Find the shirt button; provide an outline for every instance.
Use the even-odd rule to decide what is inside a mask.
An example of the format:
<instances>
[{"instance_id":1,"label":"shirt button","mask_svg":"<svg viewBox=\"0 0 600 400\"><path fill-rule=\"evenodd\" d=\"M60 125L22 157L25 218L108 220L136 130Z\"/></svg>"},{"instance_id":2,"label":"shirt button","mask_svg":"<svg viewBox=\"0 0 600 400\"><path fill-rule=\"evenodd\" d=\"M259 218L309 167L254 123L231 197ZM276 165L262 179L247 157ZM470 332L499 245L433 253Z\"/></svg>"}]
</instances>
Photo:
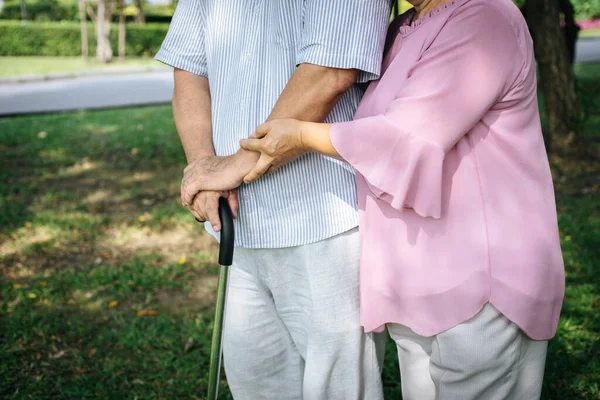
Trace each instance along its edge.
<instances>
[{"instance_id":1,"label":"shirt button","mask_svg":"<svg viewBox=\"0 0 600 400\"><path fill-rule=\"evenodd\" d=\"M251 53L247 53L246 56L247 61L251 61L252 59L252 55Z\"/></svg>"}]
</instances>

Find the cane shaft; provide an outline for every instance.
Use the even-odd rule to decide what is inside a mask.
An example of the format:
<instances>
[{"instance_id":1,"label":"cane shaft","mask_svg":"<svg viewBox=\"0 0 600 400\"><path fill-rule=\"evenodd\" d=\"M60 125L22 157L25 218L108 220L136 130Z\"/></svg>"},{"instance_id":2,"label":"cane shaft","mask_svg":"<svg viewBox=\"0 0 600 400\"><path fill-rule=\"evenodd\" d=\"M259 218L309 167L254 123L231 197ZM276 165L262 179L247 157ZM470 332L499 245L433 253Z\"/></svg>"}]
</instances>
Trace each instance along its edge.
<instances>
[{"instance_id":1,"label":"cane shaft","mask_svg":"<svg viewBox=\"0 0 600 400\"><path fill-rule=\"evenodd\" d=\"M219 381L221 366L222 345L223 323L224 319L226 298L227 292L228 266L221 266L220 268L217 295L216 309L215 316L211 348L208 397L208 400L216 400L218 396Z\"/></svg>"}]
</instances>

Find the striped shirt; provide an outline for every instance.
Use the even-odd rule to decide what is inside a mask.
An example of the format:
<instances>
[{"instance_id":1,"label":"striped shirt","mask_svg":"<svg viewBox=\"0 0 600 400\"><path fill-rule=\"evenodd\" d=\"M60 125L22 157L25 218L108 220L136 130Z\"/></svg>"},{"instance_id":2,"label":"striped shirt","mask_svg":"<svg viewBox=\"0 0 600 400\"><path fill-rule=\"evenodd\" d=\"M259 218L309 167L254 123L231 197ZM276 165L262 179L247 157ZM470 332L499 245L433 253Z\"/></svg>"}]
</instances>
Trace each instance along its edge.
<instances>
[{"instance_id":1,"label":"striped shirt","mask_svg":"<svg viewBox=\"0 0 600 400\"><path fill-rule=\"evenodd\" d=\"M221 156L233 154L239 149L239 140L252 134L255 128L266 120L297 65L307 63L336 68L359 69L358 83L378 79L390 10L390 0L180 0L168 32L156 59L171 66L208 78L211 92L213 139L216 154ZM240 208L236 223L236 246L251 248L278 248L304 245L334 236L358 226L354 170L347 164L316 153L309 153L257 181L239 188ZM341 99L326 120L331 123L351 120L364 91L355 85Z\"/></svg>"}]
</instances>

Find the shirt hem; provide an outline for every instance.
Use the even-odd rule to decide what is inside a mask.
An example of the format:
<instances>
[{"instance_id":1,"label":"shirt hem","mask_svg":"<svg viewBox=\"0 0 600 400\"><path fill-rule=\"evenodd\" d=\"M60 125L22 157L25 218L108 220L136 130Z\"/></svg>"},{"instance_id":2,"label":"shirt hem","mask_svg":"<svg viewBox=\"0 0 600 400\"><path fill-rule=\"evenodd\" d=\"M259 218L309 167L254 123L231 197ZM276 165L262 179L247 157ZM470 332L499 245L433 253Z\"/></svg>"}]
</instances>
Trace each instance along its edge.
<instances>
[{"instance_id":1,"label":"shirt hem","mask_svg":"<svg viewBox=\"0 0 600 400\"><path fill-rule=\"evenodd\" d=\"M154 57L155 60L172 67L186 71L202 77L208 78L208 74L206 69L200 68L197 67L197 64L182 57L174 54L163 48L161 48Z\"/></svg>"},{"instance_id":2,"label":"shirt hem","mask_svg":"<svg viewBox=\"0 0 600 400\"><path fill-rule=\"evenodd\" d=\"M235 247L239 247L249 249L266 249L285 248L296 247L311 244L325 240L349 231L358 227L358 215L355 221L349 221L346 223L339 225L339 229L328 231L316 236L312 236L307 239L298 241L290 239L284 240L279 243L272 243L256 242L235 238ZM220 235L213 230L209 222L205 222L204 225L205 230L218 241L220 242Z\"/></svg>"},{"instance_id":3,"label":"shirt hem","mask_svg":"<svg viewBox=\"0 0 600 400\"><path fill-rule=\"evenodd\" d=\"M311 45L300 51L296 61L298 65L304 63L319 65L324 67L346 69L357 69L359 72L356 83L364 83L375 80L380 79L382 57L376 54L370 56L354 54L338 54L330 53L325 50L320 49L318 45Z\"/></svg>"},{"instance_id":4,"label":"shirt hem","mask_svg":"<svg viewBox=\"0 0 600 400\"><path fill-rule=\"evenodd\" d=\"M546 300L533 298L495 279L491 283L493 296L489 296L487 269L472 274L467 280L445 292L431 295L397 296L387 296L375 290L361 287L361 322L366 332L381 331L384 326L389 323L401 324L409 328L419 335L426 337L434 336L465 322L476 316L488 302L533 340L548 340L554 337L556 333L562 300L555 298Z\"/></svg>"}]
</instances>

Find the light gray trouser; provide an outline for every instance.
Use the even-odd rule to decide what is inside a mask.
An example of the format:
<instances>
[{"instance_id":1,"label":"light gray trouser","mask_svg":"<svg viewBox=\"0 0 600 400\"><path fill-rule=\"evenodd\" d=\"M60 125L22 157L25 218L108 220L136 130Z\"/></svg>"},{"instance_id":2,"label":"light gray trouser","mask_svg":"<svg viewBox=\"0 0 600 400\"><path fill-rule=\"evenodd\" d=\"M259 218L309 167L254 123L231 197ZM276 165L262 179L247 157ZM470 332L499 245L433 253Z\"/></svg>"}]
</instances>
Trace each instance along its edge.
<instances>
[{"instance_id":1,"label":"light gray trouser","mask_svg":"<svg viewBox=\"0 0 600 400\"><path fill-rule=\"evenodd\" d=\"M300 399L313 400L346 400L361 399L378 400L383 398L380 375L384 336L365 334L359 322L359 244L358 229L353 230L317 243L292 248L274 249L235 249L234 264L230 269L229 285L224 328L224 365L229 386L236 400Z\"/></svg>"},{"instance_id":2,"label":"light gray trouser","mask_svg":"<svg viewBox=\"0 0 600 400\"><path fill-rule=\"evenodd\" d=\"M398 349L403 398L405 400L535 400L540 398L547 347L547 341L536 341L531 339L513 323L500 313L492 305L487 304L480 313L470 320L435 336L429 337L419 336L407 327L397 324L388 324L388 330Z\"/></svg>"}]
</instances>

